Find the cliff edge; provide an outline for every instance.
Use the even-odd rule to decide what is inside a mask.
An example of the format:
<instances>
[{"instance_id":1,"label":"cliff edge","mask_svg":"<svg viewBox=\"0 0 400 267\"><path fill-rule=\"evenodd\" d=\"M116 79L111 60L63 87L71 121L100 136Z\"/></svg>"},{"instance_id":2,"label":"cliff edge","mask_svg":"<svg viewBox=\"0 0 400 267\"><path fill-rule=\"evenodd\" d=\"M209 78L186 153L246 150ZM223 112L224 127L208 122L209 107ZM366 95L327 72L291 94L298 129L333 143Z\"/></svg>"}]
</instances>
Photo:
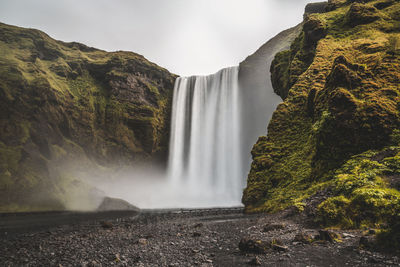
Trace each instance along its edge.
<instances>
[{"instance_id":1,"label":"cliff edge","mask_svg":"<svg viewBox=\"0 0 400 267\"><path fill-rule=\"evenodd\" d=\"M325 13L311 14L306 16L301 32L288 50L278 53L271 65L272 82L274 89L285 101L278 106L269 124L267 136L260 137L252 151L253 161L242 200L248 212L272 212L292 208L309 216L315 222L327 227L358 228L368 227L380 229L382 240L393 248L400 247L400 130L399 107L400 55L400 2L391 0L361 1L330 0L325 7Z\"/></svg>"}]
</instances>

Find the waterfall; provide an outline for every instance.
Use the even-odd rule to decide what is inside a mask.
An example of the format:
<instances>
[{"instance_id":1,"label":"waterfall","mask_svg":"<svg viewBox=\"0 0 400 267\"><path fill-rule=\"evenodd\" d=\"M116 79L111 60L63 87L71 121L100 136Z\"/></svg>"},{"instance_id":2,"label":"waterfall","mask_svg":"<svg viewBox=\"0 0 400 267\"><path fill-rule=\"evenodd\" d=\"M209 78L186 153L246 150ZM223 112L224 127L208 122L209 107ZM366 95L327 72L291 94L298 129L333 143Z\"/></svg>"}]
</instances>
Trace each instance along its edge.
<instances>
[{"instance_id":1,"label":"waterfall","mask_svg":"<svg viewBox=\"0 0 400 267\"><path fill-rule=\"evenodd\" d=\"M240 138L240 131L241 127L238 76L239 67L232 67L221 70L215 74L206 76L179 77L175 84L172 109L171 130L170 150L168 168L168 174L169 184L176 189L177 195L181 202L180 206L226 206L240 205L240 201L245 179L243 172Z\"/></svg>"}]
</instances>

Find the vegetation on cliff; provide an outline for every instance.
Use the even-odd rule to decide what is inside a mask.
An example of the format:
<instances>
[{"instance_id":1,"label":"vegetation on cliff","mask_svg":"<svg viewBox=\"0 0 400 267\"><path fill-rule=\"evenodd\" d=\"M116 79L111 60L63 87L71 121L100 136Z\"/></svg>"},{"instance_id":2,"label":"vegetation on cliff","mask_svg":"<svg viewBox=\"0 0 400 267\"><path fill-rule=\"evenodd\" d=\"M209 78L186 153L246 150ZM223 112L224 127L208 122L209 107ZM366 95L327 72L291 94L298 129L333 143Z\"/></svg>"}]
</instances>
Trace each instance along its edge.
<instances>
[{"instance_id":1,"label":"vegetation on cliff","mask_svg":"<svg viewBox=\"0 0 400 267\"><path fill-rule=\"evenodd\" d=\"M106 52L77 43L66 43L52 39L43 32L0 24L0 196L0 211L30 210L35 209L64 209L68 190L85 192L89 187L77 179L71 172L88 169L94 167L100 171L106 168L133 164L133 162L144 161L158 157L165 157L168 144L169 118L174 81L176 76L148 61L142 56L129 52Z\"/></svg>"},{"instance_id":2,"label":"vegetation on cliff","mask_svg":"<svg viewBox=\"0 0 400 267\"><path fill-rule=\"evenodd\" d=\"M299 210L314 216L317 221L326 226L338 226L350 228L371 227L382 229L381 236L390 236L392 247L400 247L399 217L400 213L400 145L399 141L400 111L399 101L400 61L400 2L391 0L360 1L330 0L326 7L326 13L308 15L305 19L303 30L288 50L277 54L271 67L272 81L275 91L285 100L277 108L268 127L268 136L260 137L252 151L253 161L243 199L247 212L273 212L294 206Z\"/></svg>"}]
</instances>

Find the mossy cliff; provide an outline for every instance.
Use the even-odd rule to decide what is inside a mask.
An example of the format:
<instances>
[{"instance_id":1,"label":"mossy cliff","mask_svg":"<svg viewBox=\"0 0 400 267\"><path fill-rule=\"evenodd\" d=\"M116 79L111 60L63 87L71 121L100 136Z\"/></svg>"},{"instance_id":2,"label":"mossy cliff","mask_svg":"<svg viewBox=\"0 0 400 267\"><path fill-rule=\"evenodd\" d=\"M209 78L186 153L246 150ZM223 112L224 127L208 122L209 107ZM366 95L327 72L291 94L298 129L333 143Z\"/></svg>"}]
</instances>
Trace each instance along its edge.
<instances>
[{"instance_id":1,"label":"mossy cliff","mask_svg":"<svg viewBox=\"0 0 400 267\"><path fill-rule=\"evenodd\" d=\"M174 83L176 76L147 60L143 56L129 52L106 52L77 43L66 43L54 40L41 31L0 24L0 210L65 209L63 198L67 196L68 187L81 190L85 186L72 175L68 169L76 170L114 168L157 159L165 160L168 143L169 117Z\"/></svg>"},{"instance_id":2,"label":"mossy cliff","mask_svg":"<svg viewBox=\"0 0 400 267\"><path fill-rule=\"evenodd\" d=\"M400 213L400 137L399 133L400 91L400 2L392 0L360 1L330 0L325 8L325 13L306 15L302 31L288 50L277 54L271 66L272 81L275 92L285 100L277 108L269 125L267 136L260 137L252 151L253 160L247 186L242 199L248 212L273 212L295 206L299 211L303 211L325 226L360 227L375 227L391 233L392 241L400 245L399 223Z\"/></svg>"}]
</instances>

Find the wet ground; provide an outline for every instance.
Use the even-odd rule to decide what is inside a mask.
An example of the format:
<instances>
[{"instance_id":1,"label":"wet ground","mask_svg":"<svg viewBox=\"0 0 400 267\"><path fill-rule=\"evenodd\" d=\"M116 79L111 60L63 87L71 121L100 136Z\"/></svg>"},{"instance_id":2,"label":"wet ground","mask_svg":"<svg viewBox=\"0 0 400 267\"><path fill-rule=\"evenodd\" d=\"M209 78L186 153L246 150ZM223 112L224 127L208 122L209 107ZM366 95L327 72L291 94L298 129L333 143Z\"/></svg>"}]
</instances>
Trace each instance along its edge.
<instances>
[{"instance_id":1,"label":"wet ground","mask_svg":"<svg viewBox=\"0 0 400 267\"><path fill-rule=\"evenodd\" d=\"M359 247L360 238L366 234L359 231L333 231L341 236L335 240L320 240L310 243L306 240L308 236L314 239L320 235L319 229L308 225L301 218L283 213L272 215L244 215L241 208L231 209L150 211L144 211L137 215L133 213L117 213L61 214L54 213L34 214L19 215L17 221L5 215L0 215L0 266L249 266L253 265L270 266L400 266L399 256L374 252ZM254 245L263 247L262 251L254 250ZM242 240L241 250L238 247ZM46 226L41 224L47 222Z\"/></svg>"}]
</instances>

